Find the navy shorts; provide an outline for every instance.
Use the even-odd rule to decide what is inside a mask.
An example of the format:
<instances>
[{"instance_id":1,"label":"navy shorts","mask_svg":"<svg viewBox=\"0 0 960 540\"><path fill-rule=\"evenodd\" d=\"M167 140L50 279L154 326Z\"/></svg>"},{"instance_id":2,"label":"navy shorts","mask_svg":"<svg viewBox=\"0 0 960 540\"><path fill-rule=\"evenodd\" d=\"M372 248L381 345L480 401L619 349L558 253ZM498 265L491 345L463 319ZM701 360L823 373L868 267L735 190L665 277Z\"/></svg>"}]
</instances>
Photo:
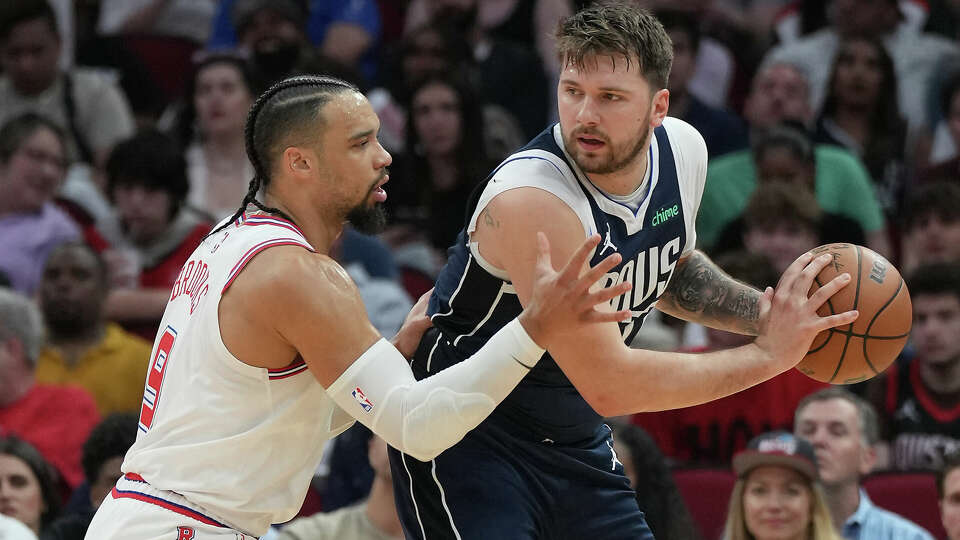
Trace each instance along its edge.
<instances>
[{"instance_id":1,"label":"navy shorts","mask_svg":"<svg viewBox=\"0 0 960 540\"><path fill-rule=\"evenodd\" d=\"M654 540L621 465L613 451L610 429L603 425L594 437L579 444L558 445L548 441L529 441L512 434L488 419L456 445L430 462L423 462L390 448L390 457L396 502L406 538L418 540Z\"/></svg>"}]
</instances>

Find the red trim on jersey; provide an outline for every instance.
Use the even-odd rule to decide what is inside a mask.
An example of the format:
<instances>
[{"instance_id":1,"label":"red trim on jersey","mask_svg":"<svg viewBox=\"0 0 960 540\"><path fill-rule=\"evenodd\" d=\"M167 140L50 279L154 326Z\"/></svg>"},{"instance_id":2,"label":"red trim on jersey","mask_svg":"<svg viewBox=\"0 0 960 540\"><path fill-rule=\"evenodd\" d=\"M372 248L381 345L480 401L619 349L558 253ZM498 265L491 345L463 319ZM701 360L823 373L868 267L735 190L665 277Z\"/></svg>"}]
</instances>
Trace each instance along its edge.
<instances>
[{"instance_id":1,"label":"red trim on jersey","mask_svg":"<svg viewBox=\"0 0 960 540\"><path fill-rule=\"evenodd\" d=\"M304 236L302 232L295 225L288 221L270 217L262 216L251 216L244 221L243 225L254 226L270 225L284 228L292 231L302 236Z\"/></svg>"},{"instance_id":2,"label":"red trim on jersey","mask_svg":"<svg viewBox=\"0 0 960 540\"><path fill-rule=\"evenodd\" d=\"M300 373L306 371L308 367L302 358L298 357L299 358L286 367L275 369L268 369L268 375L270 380L280 380Z\"/></svg>"},{"instance_id":3,"label":"red trim on jersey","mask_svg":"<svg viewBox=\"0 0 960 540\"><path fill-rule=\"evenodd\" d=\"M251 225L260 224L260 225L269 224L286 228L296 232L305 238L305 236L301 229L293 222L277 215L259 213L249 214L245 211L236 222L238 226L245 224ZM251 223L251 220L256 220L256 223Z\"/></svg>"},{"instance_id":4,"label":"red trim on jersey","mask_svg":"<svg viewBox=\"0 0 960 540\"><path fill-rule=\"evenodd\" d=\"M120 490L115 486L111 492L112 497L116 499L125 498L136 500L161 507L168 510L195 520L208 525L229 529L229 527L207 516L188 507L168 501L159 497L135 491L125 490Z\"/></svg>"},{"instance_id":5,"label":"red trim on jersey","mask_svg":"<svg viewBox=\"0 0 960 540\"><path fill-rule=\"evenodd\" d=\"M134 473L126 473L124 476L125 479L133 481L147 483L143 477L138 474Z\"/></svg>"},{"instance_id":6,"label":"red trim on jersey","mask_svg":"<svg viewBox=\"0 0 960 540\"><path fill-rule=\"evenodd\" d=\"M265 249L271 247L287 245L293 245L305 248L313 252L314 250L309 245L302 241L291 238L280 238L264 241L249 249L236 264L231 271L227 282L220 293L222 294L226 291L246 264L257 254Z\"/></svg>"},{"instance_id":7,"label":"red trim on jersey","mask_svg":"<svg viewBox=\"0 0 960 540\"><path fill-rule=\"evenodd\" d=\"M950 409L945 409L936 404L921 380L920 373L919 363L916 358L911 362L909 375L911 385L919 402L934 419L941 423L948 423L956 421L960 416L960 404L957 405Z\"/></svg>"}]
</instances>

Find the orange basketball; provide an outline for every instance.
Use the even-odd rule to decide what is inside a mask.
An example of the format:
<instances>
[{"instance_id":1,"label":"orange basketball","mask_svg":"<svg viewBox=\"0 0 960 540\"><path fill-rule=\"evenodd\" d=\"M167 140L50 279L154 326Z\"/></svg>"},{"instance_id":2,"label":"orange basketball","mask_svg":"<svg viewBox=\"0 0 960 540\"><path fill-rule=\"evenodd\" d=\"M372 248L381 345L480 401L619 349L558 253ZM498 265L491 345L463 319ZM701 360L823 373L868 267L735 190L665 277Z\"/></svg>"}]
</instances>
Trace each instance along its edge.
<instances>
[{"instance_id":1,"label":"orange basketball","mask_svg":"<svg viewBox=\"0 0 960 540\"><path fill-rule=\"evenodd\" d=\"M804 359L797 365L797 369L813 379L834 384L850 384L863 381L881 373L895 360L907 341L912 326L912 306L908 290L898 270L882 256L865 247L851 244L838 243L820 246L810 251L815 255L830 253L834 260L820 272L810 290L810 295L839 274L846 272L852 277L849 283L826 302L817 312L822 316L840 313L853 309L859 310L859 317L851 324L829 329L817 335Z\"/></svg>"}]
</instances>

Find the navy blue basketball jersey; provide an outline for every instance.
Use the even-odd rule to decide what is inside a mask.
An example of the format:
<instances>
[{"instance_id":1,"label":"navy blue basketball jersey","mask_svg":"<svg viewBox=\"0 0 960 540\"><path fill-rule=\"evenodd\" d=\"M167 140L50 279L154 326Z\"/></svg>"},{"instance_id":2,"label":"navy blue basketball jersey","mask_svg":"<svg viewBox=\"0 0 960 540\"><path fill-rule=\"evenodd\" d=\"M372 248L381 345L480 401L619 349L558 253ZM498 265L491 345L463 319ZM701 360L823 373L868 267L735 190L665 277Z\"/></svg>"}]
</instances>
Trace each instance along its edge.
<instances>
[{"instance_id":1,"label":"navy blue basketball jersey","mask_svg":"<svg viewBox=\"0 0 960 540\"><path fill-rule=\"evenodd\" d=\"M559 124L549 128L498 166L471 199L468 222L448 254L448 261L438 278L428 311L435 327L426 334L412 365L415 375L420 379L465 359L479 349L491 335L521 312L522 308L508 275L483 259L478 246L469 240L478 216L493 197L516 187L536 187L548 191L566 203L579 217L586 236L598 232L602 238L592 257L592 265L615 252L622 254L622 264L608 272L604 280L607 285L629 280L634 288L611 302L614 308L632 310L632 320L620 324L622 337L629 345L645 317L665 289L678 260L693 249L695 242L695 218L706 175L706 149L697 131L680 120L669 118L652 133L646 177L629 205L605 193L592 184L565 151ZM592 437L603 420L584 400L550 356L546 355L499 407L489 420L532 439L567 443Z\"/></svg>"}]
</instances>

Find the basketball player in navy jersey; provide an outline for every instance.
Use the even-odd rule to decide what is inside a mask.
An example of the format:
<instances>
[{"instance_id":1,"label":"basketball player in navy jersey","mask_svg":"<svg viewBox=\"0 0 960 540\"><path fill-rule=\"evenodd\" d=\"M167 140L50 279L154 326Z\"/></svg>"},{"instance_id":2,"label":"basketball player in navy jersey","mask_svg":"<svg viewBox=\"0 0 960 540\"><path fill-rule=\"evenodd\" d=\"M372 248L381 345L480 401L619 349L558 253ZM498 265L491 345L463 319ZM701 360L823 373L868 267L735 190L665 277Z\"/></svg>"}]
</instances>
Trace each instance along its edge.
<instances>
[{"instance_id":1,"label":"basketball player in navy jersey","mask_svg":"<svg viewBox=\"0 0 960 540\"><path fill-rule=\"evenodd\" d=\"M438 280L428 308L435 326L425 334L411 364L416 377L429 379L470 355L529 302L537 248L530 235L544 230L556 259L570 255L584 238L597 233L603 239L594 250L593 261L617 252L623 259L600 283L630 282L633 289L610 303L613 309L631 310L631 321L575 330L563 336L496 410L454 447L425 462L393 449L391 453L396 499L407 539L624 539L651 538L602 417L688 406L723 397L763 381L799 363L818 331L855 320L856 311L820 318L815 309L850 280L843 274L808 299L809 285L829 259L803 255L784 272L776 290L757 291L730 278L695 248L695 218L705 181L707 153L702 137L685 122L667 117L668 93L665 87L672 60L671 43L660 23L647 12L629 4L603 2L561 21L557 34L562 70L557 91L560 120L498 166L475 194L468 209L468 219ZM758 336L754 342L739 348L702 354L664 353L627 348L649 310L655 306L669 314L729 331Z\"/></svg>"}]
</instances>

